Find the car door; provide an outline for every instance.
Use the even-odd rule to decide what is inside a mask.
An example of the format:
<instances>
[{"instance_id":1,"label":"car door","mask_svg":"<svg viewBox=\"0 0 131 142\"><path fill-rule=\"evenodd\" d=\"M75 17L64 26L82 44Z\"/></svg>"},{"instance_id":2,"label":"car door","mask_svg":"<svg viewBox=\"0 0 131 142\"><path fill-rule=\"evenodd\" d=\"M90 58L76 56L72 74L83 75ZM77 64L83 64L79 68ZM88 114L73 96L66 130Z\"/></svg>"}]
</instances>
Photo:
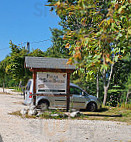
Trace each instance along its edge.
<instances>
[{"instance_id":1,"label":"car door","mask_svg":"<svg viewBox=\"0 0 131 142\"><path fill-rule=\"evenodd\" d=\"M82 94L83 91L79 88L72 86L70 88L70 94L72 95L71 102L70 102L72 107L76 109L84 109L86 104L86 100L87 101L84 95L82 95L83 93Z\"/></svg>"},{"instance_id":2,"label":"car door","mask_svg":"<svg viewBox=\"0 0 131 142\"><path fill-rule=\"evenodd\" d=\"M55 96L54 99L54 107L61 108L66 108L66 96Z\"/></svg>"}]
</instances>

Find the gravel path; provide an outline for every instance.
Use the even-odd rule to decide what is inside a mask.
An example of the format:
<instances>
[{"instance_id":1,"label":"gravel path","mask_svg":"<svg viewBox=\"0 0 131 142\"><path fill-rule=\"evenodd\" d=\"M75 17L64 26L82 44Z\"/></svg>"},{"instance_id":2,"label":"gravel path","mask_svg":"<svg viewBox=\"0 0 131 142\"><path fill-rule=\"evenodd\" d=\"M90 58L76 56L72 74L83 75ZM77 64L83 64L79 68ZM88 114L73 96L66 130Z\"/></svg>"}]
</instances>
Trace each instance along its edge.
<instances>
[{"instance_id":1,"label":"gravel path","mask_svg":"<svg viewBox=\"0 0 131 142\"><path fill-rule=\"evenodd\" d=\"M108 121L84 120L56 120L28 119L24 119L17 116L13 116L8 114L8 113L19 110L23 108L27 108L27 106L22 105L23 100L23 96L17 95L8 95L0 94L0 142L115 142L119 141L124 142L131 142L131 125L128 125L125 123L114 122Z\"/></svg>"}]
</instances>

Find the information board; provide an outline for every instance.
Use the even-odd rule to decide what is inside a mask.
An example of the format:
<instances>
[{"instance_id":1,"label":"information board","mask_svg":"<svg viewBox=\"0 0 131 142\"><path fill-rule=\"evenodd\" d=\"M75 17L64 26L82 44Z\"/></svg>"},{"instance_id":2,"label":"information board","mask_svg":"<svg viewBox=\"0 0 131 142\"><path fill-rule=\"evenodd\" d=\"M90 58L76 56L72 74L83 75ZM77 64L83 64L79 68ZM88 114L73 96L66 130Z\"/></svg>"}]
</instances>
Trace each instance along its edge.
<instances>
[{"instance_id":1,"label":"information board","mask_svg":"<svg viewBox=\"0 0 131 142\"><path fill-rule=\"evenodd\" d=\"M36 90L37 93L53 94L66 94L67 78L67 73L60 73L44 72L37 72Z\"/></svg>"}]
</instances>

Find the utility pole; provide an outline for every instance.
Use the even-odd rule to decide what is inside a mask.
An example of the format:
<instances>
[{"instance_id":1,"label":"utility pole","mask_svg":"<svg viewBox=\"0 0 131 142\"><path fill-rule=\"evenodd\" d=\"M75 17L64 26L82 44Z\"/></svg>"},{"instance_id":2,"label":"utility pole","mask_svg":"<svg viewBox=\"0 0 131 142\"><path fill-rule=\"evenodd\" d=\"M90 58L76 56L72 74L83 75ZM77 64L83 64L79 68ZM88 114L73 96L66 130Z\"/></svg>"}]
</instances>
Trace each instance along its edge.
<instances>
[{"instance_id":1,"label":"utility pole","mask_svg":"<svg viewBox=\"0 0 131 142\"><path fill-rule=\"evenodd\" d=\"M27 42L27 50L29 54L30 52L30 44L31 43Z\"/></svg>"}]
</instances>

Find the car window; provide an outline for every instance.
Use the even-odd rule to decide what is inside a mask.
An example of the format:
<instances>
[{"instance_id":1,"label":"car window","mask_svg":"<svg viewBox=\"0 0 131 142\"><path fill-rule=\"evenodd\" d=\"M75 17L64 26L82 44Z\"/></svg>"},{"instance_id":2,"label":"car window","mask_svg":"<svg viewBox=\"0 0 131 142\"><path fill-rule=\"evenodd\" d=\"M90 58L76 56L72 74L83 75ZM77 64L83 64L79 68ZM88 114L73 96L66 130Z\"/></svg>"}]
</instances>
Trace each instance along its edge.
<instances>
[{"instance_id":1,"label":"car window","mask_svg":"<svg viewBox=\"0 0 131 142\"><path fill-rule=\"evenodd\" d=\"M31 82L30 80L27 84L26 89L28 92L30 90Z\"/></svg>"},{"instance_id":2,"label":"car window","mask_svg":"<svg viewBox=\"0 0 131 142\"><path fill-rule=\"evenodd\" d=\"M78 88L74 87L70 87L70 94L81 95L82 95L82 90Z\"/></svg>"}]
</instances>

